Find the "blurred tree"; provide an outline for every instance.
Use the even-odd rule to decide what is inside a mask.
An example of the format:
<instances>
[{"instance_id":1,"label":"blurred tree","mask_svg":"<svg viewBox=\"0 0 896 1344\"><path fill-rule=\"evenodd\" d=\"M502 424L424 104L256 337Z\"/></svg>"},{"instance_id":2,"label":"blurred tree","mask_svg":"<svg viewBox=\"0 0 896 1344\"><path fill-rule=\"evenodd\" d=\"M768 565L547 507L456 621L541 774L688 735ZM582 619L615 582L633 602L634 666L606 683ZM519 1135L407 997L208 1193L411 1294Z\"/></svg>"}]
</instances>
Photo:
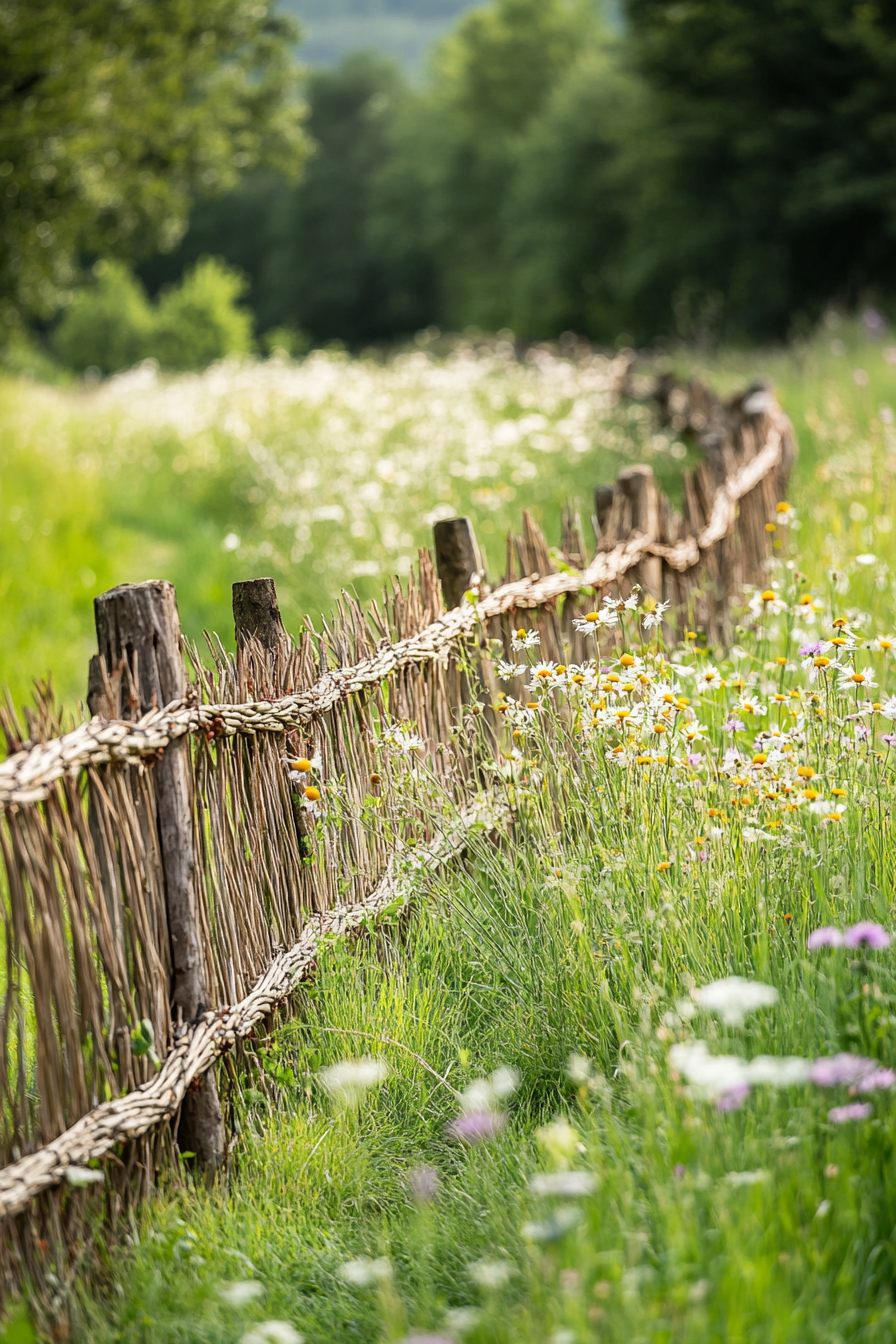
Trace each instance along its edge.
<instances>
[{"instance_id":1,"label":"blurred tree","mask_svg":"<svg viewBox=\"0 0 896 1344\"><path fill-rule=\"evenodd\" d=\"M522 337L540 339L572 330L599 341L611 342L631 325L632 260L628 251L633 217L638 213L648 166L650 127L642 83L623 67L617 41L608 39L585 48L531 124L518 154L517 166L508 201L507 250L513 265L513 282L509 292L508 324Z\"/></svg>"},{"instance_id":2,"label":"blurred tree","mask_svg":"<svg viewBox=\"0 0 896 1344\"><path fill-rule=\"evenodd\" d=\"M727 328L755 335L784 332L796 310L812 314L831 299L854 303L867 288L896 291L896 8L894 4L830 0L626 0L630 53L654 92L653 131L662 168L645 195L630 247L640 253L642 273L637 304L643 324L662 327L671 296L682 324L714 306Z\"/></svg>"},{"instance_id":3,"label":"blurred tree","mask_svg":"<svg viewBox=\"0 0 896 1344\"><path fill-rule=\"evenodd\" d=\"M0 333L33 318L47 318L63 303L77 276L77 260L82 252L111 256L153 246L170 249L183 234L193 194L215 194L231 189L240 173L264 163L289 176L296 173L305 155L304 112L290 51L296 32L289 21L271 16L269 0L9 0L0 7L0 191L4 206L0 228Z\"/></svg>"},{"instance_id":4,"label":"blurred tree","mask_svg":"<svg viewBox=\"0 0 896 1344\"><path fill-rule=\"evenodd\" d=\"M214 259L204 258L185 272L179 284L164 287L157 305L150 304L142 285L121 262L101 261L95 264L93 282L76 292L51 337L52 348L68 368L80 372L92 367L102 374L113 373L151 356L165 368L177 371L199 369L230 354L243 354L251 350L252 314L237 305L247 286L243 275Z\"/></svg>"},{"instance_id":5,"label":"blurred tree","mask_svg":"<svg viewBox=\"0 0 896 1344\"><path fill-rule=\"evenodd\" d=\"M393 134L394 155L378 186L378 211L372 227L385 255L394 260L427 254L438 277L437 320L454 327L474 324L488 329L507 324L511 276L506 246L509 200L520 150L527 130L581 50L600 30L596 8L590 0L497 0L494 4L469 12L435 52L431 90L407 107Z\"/></svg>"},{"instance_id":6,"label":"blurred tree","mask_svg":"<svg viewBox=\"0 0 896 1344\"><path fill-rule=\"evenodd\" d=\"M428 321L428 308L407 276L410 260L403 255L393 267L370 230L371 185L389 155L389 131L397 113L409 94L393 61L359 52L332 70L312 70L307 78L308 126L313 149L297 188L270 173L252 173L224 199L197 205L183 242L173 253L144 262L139 271L151 289L177 277L183 267L204 254L218 255L242 270L250 280L249 300L261 333L276 327L299 328L319 342L337 338L354 345L405 331Z\"/></svg>"}]
</instances>

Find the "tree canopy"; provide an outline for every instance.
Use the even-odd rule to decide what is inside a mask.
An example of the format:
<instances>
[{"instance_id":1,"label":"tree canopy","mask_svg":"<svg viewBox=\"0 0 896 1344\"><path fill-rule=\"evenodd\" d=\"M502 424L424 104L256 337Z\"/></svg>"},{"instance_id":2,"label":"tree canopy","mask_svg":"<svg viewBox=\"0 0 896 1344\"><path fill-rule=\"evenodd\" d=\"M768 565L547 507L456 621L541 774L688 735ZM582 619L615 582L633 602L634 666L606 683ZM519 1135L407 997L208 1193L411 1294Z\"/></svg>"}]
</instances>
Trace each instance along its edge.
<instances>
[{"instance_id":1,"label":"tree canopy","mask_svg":"<svg viewBox=\"0 0 896 1344\"><path fill-rule=\"evenodd\" d=\"M8 331L24 320L51 316L70 293L82 254L119 256L142 249L170 249L184 233L194 197L230 190L241 173L265 163L286 176L295 174L305 155L304 111L292 49L296 31L289 21L273 17L265 0L8 0L0 8L0 189L4 204L0 226L0 326Z\"/></svg>"}]
</instances>

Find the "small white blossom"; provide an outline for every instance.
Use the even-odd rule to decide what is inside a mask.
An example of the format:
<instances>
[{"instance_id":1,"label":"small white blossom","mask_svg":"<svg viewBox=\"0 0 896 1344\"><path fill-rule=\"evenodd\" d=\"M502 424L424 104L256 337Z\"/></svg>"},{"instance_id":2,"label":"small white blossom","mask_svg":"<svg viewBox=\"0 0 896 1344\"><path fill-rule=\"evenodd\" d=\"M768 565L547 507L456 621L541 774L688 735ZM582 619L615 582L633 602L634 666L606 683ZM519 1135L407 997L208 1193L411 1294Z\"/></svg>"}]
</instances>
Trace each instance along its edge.
<instances>
[{"instance_id":1,"label":"small white blossom","mask_svg":"<svg viewBox=\"0 0 896 1344\"><path fill-rule=\"evenodd\" d=\"M345 1107L354 1107L360 1104L369 1088L383 1082L388 1075L389 1069L385 1060L366 1056L359 1061L344 1061L321 1070L318 1076L325 1089L334 1101Z\"/></svg>"},{"instance_id":2,"label":"small white blossom","mask_svg":"<svg viewBox=\"0 0 896 1344\"><path fill-rule=\"evenodd\" d=\"M542 1197L553 1197L574 1198L592 1193L597 1185L596 1177L590 1173L579 1171L562 1171L532 1175L527 1186L532 1194Z\"/></svg>"},{"instance_id":3,"label":"small white blossom","mask_svg":"<svg viewBox=\"0 0 896 1344\"><path fill-rule=\"evenodd\" d=\"M502 1287L507 1283L515 1269L508 1260L481 1260L471 1264L468 1268L468 1275L481 1287L494 1290Z\"/></svg>"},{"instance_id":4,"label":"small white blossom","mask_svg":"<svg viewBox=\"0 0 896 1344\"><path fill-rule=\"evenodd\" d=\"M737 976L730 976L716 981L696 991L696 1001L704 1008L719 1015L726 1024L740 1026L748 1013L777 1002L779 993L774 987Z\"/></svg>"},{"instance_id":5,"label":"small white blossom","mask_svg":"<svg viewBox=\"0 0 896 1344\"><path fill-rule=\"evenodd\" d=\"M226 1283L221 1285L218 1290L218 1294L229 1306L240 1307L264 1295L265 1289L263 1284L257 1280L244 1280Z\"/></svg>"},{"instance_id":6,"label":"small white blossom","mask_svg":"<svg viewBox=\"0 0 896 1344\"><path fill-rule=\"evenodd\" d=\"M511 648L515 651L525 650L540 645L540 636L536 630L526 630L521 628L512 635L511 642Z\"/></svg>"},{"instance_id":7,"label":"small white blossom","mask_svg":"<svg viewBox=\"0 0 896 1344\"><path fill-rule=\"evenodd\" d=\"M381 1257L374 1259L362 1256L354 1260L349 1261L340 1266L339 1272L340 1276L345 1282L358 1287L369 1287L379 1283L388 1282L392 1276L392 1266L390 1260L386 1257Z\"/></svg>"},{"instance_id":8,"label":"small white blossom","mask_svg":"<svg viewBox=\"0 0 896 1344\"><path fill-rule=\"evenodd\" d=\"M268 1320L255 1325L241 1337L241 1344L303 1344L304 1337L296 1331L290 1323L282 1320Z\"/></svg>"},{"instance_id":9,"label":"small white blossom","mask_svg":"<svg viewBox=\"0 0 896 1344\"><path fill-rule=\"evenodd\" d=\"M651 630L656 628L661 625L665 613L671 604L669 600L665 602L657 602L653 610L645 614L642 619L642 624L645 630Z\"/></svg>"}]
</instances>

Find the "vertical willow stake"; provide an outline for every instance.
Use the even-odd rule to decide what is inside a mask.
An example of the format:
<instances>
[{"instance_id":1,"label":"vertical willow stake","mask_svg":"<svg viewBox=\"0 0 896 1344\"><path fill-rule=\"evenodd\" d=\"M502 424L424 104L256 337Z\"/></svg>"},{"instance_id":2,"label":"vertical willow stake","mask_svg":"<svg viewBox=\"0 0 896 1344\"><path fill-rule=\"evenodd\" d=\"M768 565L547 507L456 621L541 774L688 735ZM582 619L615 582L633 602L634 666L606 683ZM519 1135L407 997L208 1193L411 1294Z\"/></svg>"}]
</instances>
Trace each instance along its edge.
<instances>
[{"instance_id":1,"label":"vertical willow stake","mask_svg":"<svg viewBox=\"0 0 896 1344\"><path fill-rule=\"evenodd\" d=\"M130 719L184 697L187 687L174 585L162 580L122 585L94 599L99 654L109 672L123 669L120 716ZM158 833L165 880L167 921L171 947L172 972L171 1001L173 1022L190 1022L209 1007L199 928L188 739L171 742L154 768ZM223 1119L213 1073L208 1073L186 1097L181 1112L177 1138L181 1152L193 1152L200 1166L211 1171L222 1165L225 1150Z\"/></svg>"},{"instance_id":2,"label":"vertical willow stake","mask_svg":"<svg viewBox=\"0 0 896 1344\"><path fill-rule=\"evenodd\" d=\"M441 584L445 607L449 610L461 604L466 593L475 579L484 577L484 568L481 555L470 520L464 517L436 521L433 531L437 570Z\"/></svg>"}]
</instances>

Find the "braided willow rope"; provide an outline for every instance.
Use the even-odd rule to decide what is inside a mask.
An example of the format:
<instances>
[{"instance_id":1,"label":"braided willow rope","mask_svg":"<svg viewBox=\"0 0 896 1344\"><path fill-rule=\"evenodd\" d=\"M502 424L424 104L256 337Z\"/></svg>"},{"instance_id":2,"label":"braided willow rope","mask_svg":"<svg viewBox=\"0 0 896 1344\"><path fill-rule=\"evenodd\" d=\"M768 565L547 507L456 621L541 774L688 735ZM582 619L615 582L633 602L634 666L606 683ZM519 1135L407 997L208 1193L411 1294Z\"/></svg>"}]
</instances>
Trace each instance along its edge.
<instances>
[{"instance_id":1,"label":"braided willow rope","mask_svg":"<svg viewBox=\"0 0 896 1344\"><path fill-rule=\"evenodd\" d=\"M313 968L325 941L347 934L388 913L397 912L409 900L417 879L442 867L460 855L474 829L495 831L508 816L507 805L494 798L481 798L463 808L454 823L436 841L401 860L393 858L380 882L363 902L314 915L293 948L279 952L246 997L237 1005L206 1013L185 1028L157 1074L139 1089L95 1108L49 1144L0 1171L0 1219L22 1212L34 1197L68 1179L75 1186L93 1179L85 1164L106 1156L116 1144L139 1138L176 1114L191 1082L204 1074L234 1042L249 1035L256 1024L274 1011Z\"/></svg>"},{"instance_id":2,"label":"braided willow rope","mask_svg":"<svg viewBox=\"0 0 896 1344\"><path fill-rule=\"evenodd\" d=\"M447 659L451 648L479 623L515 610L541 607L585 587L600 587L615 582L647 556L657 556L680 573L695 567L705 553L735 528L737 502L781 463L790 422L778 406L768 410L769 430L759 454L716 489L708 522L697 536L688 537L674 544L663 544L649 536L635 535L608 552L598 553L586 570L528 577L502 585L476 604L463 604L445 613L418 634L395 644L384 644L375 655L349 666L328 671L310 688L278 700L216 705L175 702L134 722L95 719L62 736L17 753L0 764L0 810L45 799L54 780L83 767L149 756L162 751L172 741L190 732L227 736L281 731L309 723L348 698L384 681L394 671L411 665Z\"/></svg>"}]
</instances>

